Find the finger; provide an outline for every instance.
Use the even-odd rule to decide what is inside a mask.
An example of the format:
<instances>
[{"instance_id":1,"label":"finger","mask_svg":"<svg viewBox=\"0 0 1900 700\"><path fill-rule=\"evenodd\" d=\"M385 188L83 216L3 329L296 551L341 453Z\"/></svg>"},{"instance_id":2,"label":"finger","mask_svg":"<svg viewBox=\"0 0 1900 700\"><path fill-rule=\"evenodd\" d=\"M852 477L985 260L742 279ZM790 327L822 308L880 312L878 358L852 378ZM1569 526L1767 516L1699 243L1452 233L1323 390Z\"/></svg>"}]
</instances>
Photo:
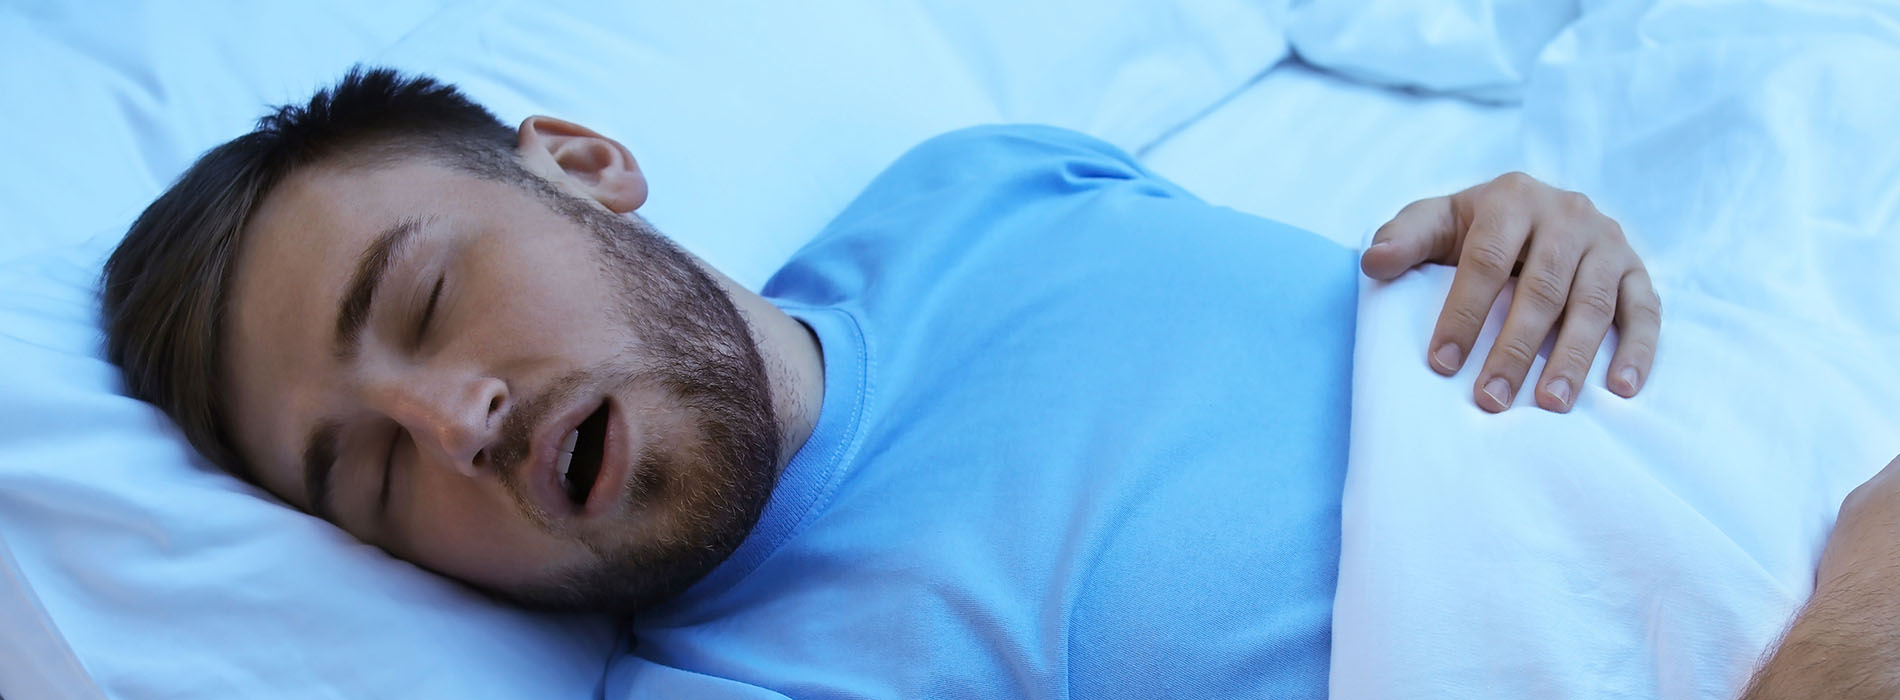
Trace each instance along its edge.
<instances>
[{"instance_id":1,"label":"finger","mask_svg":"<svg viewBox=\"0 0 1900 700\"><path fill-rule=\"evenodd\" d=\"M1494 413L1509 408L1531 365L1563 310L1578 267L1580 255L1569 243L1578 239L1559 230L1533 231L1528 258L1519 280L1502 328L1484 363L1474 387L1474 398L1480 407Z\"/></svg>"},{"instance_id":2,"label":"finger","mask_svg":"<svg viewBox=\"0 0 1900 700\"><path fill-rule=\"evenodd\" d=\"M1530 220L1520 208L1507 206L1485 206L1475 210L1458 254L1458 267L1445 304L1437 321L1428 350L1428 363L1445 377L1455 374L1464 363L1504 283L1511 273L1530 231Z\"/></svg>"},{"instance_id":3,"label":"finger","mask_svg":"<svg viewBox=\"0 0 1900 700\"><path fill-rule=\"evenodd\" d=\"M1633 397L1646 382L1654 359L1660 330L1660 300L1645 269L1638 263L1635 268L1625 273L1620 282L1615 323L1619 333L1618 345L1612 357L1607 387L1625 398Z\"/></svg>"},{"instance_id":4,"label":"finger","mask_svg":"<svg viewBox=\"0 0 1900 700\"><path fill-rule=\"evenodd\" d=\"M1592 251L1585 254L1570 289L1553 349L1538 380L1539 389L1535 394L1538 405L1553 412L1567 412L1573 404L1599 348L1613 321L1622 273L1627 269L1627 262L1613 255Z\"/></svg>"},{"instance_id":5,"label":"finger","mask_svg":"<svg viewBox=\"0 0 1900 700\"><path fill-rule=\"evenodd\" d=\"M1371 278L1388 281L1427 261L1450 261L1455 248L1457 233L1450 197L1435 197L1414 202L1401 209L1395 217L1377 230L1371 243L1362 256L1362 270Z\"/></svg>"}]
</instances>

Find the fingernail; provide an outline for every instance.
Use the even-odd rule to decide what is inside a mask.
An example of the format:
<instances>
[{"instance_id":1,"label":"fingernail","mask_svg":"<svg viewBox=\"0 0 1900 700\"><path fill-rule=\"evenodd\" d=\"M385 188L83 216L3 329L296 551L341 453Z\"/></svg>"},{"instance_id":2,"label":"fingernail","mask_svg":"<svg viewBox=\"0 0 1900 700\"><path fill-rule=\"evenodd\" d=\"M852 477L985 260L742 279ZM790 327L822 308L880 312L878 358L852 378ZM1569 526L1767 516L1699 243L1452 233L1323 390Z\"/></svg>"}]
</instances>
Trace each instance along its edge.
<instances>
[{"instance_id":1,"label":"fingernail","mask_svg":"<svg viewBox=\"0 0 1900 700\"><path fill-rule=\"evenodd\" d=\"M1484 387L1484 393L1493 400L1499 412L1510 407L1513 393L1507 381L1500 377L1491 379Z\"/></svg>"},{"instance_id":2,"label":"fingernail","mask_svg":"<svg viewBox=\"0 0 1900 700\"><path fill-rule=\"evenodd\" d=\"M1622 393L1627 396L1635 393L1638 387L1638 374L1634 367L1629 366L1625 366L1618 371L1618 377L1623 384Z\"/></svg>"},{"instance_id":3,"label":"fingernail","mask_svg":"<svg viewBox=\"0 0 1900 700\"><path fill-rule=\"evenodd\" d=\"M1571 386L1567 379L1563 378L1557 378L1547 384L1546 391L1555 398L1561 407L1568 407L1571 400Z\"/></svg>"},{"instance_id":4,"label":"fingernail","mask_svg":"<svg viewBox=\"0 0 1900 700\"><path fill-rule=\"evenodd\" d=\"M1380 249L1389 245L1390 241L1388 240L1383 240L1372 243L1368 250Z\"/></svg>"},{"instance_id":5,"label":"fingernail","mask_svg":"<svg viewBox=\"0 0 1900 700\"><path fill-rule=\"evenodd\" d=\"M1432 362L1435 368L1445 374L1455 373L1458 369L1462 359L1460 350L1455 344L1447 343L1440 346L1432 355Z\"/></svg>"}]
</instances>

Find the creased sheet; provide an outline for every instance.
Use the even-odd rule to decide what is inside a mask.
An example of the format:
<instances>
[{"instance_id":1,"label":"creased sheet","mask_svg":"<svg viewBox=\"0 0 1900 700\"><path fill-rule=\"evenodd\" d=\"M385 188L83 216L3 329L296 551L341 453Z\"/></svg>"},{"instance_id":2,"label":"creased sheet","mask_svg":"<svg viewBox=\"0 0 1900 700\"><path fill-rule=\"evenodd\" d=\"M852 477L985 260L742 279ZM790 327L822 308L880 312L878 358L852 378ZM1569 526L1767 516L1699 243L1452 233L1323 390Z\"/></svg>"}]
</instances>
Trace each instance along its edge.
<instances>
[{"instance_id":1,"label":"creased sheet","mask_svg":"<svg viewBox=\"0 0 1900 700\"><path fill-rule=\"evenodd\" d=\"M1523 115L1529 173L1586 194L1622 224L1648 263L1664 303L1663 339L1642 396L1626 401L1606 392L1598 365L1571 416L1531 409L1527 390L1503 416L1484 415L1469 401L1478 363L1451 379L1425 370L1425 346L1453 270L1433 267L1362 289L1354 384L1354 438L1344 504L1344 542L1336 607L1332 693L1337 698L1727 698L1734 697L1812 587L1813 570L1842 497L1900 451L1900 214L1900 99L1890 77L1900 73L1894 9L1874 5L1708 2L1597 3L1544 50L1526 88Z\"/></svg>"}]
</instances>

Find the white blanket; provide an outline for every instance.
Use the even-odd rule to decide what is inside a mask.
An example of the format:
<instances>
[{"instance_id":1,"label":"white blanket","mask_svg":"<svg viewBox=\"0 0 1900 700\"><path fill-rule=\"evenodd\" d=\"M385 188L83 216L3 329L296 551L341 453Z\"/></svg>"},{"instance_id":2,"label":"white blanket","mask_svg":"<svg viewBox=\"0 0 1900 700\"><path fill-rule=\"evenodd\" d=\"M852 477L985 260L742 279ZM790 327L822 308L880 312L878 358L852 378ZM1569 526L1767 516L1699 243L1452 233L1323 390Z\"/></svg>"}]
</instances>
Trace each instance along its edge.
<instances>
[{"instance_id":1,"label":"white blanket","mask_svg":"<svg viewBox=\"0 0 1900 700\"><path fill-rule=\"evenodd\" d=\"M1665 317L1660 353L1643 394L1627 401L1605 391L1599 364L1570 416L1533 409L1526 391L1505 415L1484 415L1469 400L1478 362L1450 380L1425 369L1425 345L1453 271L1431 268L1363 289L1355 363L1353 445L1344 503L1344 544L1336 609L1332 695L1338 698L1733 698L1813 586L1813 570L1841 498L1900 451L1900 177L1900 42L1893 5L1705 1L1595 3L1543 51L1524 89L1525 160L1532 174L1587 193L1626 228L1657 282Z\"/></svg>"}]
</instances>

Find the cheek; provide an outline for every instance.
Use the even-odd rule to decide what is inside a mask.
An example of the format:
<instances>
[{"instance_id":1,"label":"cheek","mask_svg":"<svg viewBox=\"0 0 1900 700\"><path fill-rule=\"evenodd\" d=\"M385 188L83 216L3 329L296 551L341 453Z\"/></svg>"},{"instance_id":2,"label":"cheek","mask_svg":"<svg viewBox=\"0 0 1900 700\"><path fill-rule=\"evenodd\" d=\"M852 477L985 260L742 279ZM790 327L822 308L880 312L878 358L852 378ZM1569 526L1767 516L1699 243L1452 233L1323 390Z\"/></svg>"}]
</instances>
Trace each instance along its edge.
<instances>
[{"instance_id":1,"label":"cheek","mask_svg":"<svg viewBox=\"0 0 1900 700\"><path fill-rule=\"evenodd\" d=\"M585 559L585 549L546 533L520 513L496 483L474 481L458 473L431 472L414 480L411 502L400 509L392 502L392 511L402 514L396 528L399 544L390 548L398 556L459 579L501 588L542 580L548 573L564 569Z\"/></svg>"},{"instance_id":2,"label":"cheek","mask_svg":"<svg viewBox=\"0 0 1900 700\"><path fill-rule=\"evenodd\" d=\"M570 250L515 250L483 255L464 273L470 288L466 309L455 310L465 315L470 340L486 351L510 354L511 359L589 358L580 364L590 364L626 347L626 326L620 291L613 281L604 278L597 261ZM554 370L577 369L578 365Z\"/></svg>"}]
</instances>

